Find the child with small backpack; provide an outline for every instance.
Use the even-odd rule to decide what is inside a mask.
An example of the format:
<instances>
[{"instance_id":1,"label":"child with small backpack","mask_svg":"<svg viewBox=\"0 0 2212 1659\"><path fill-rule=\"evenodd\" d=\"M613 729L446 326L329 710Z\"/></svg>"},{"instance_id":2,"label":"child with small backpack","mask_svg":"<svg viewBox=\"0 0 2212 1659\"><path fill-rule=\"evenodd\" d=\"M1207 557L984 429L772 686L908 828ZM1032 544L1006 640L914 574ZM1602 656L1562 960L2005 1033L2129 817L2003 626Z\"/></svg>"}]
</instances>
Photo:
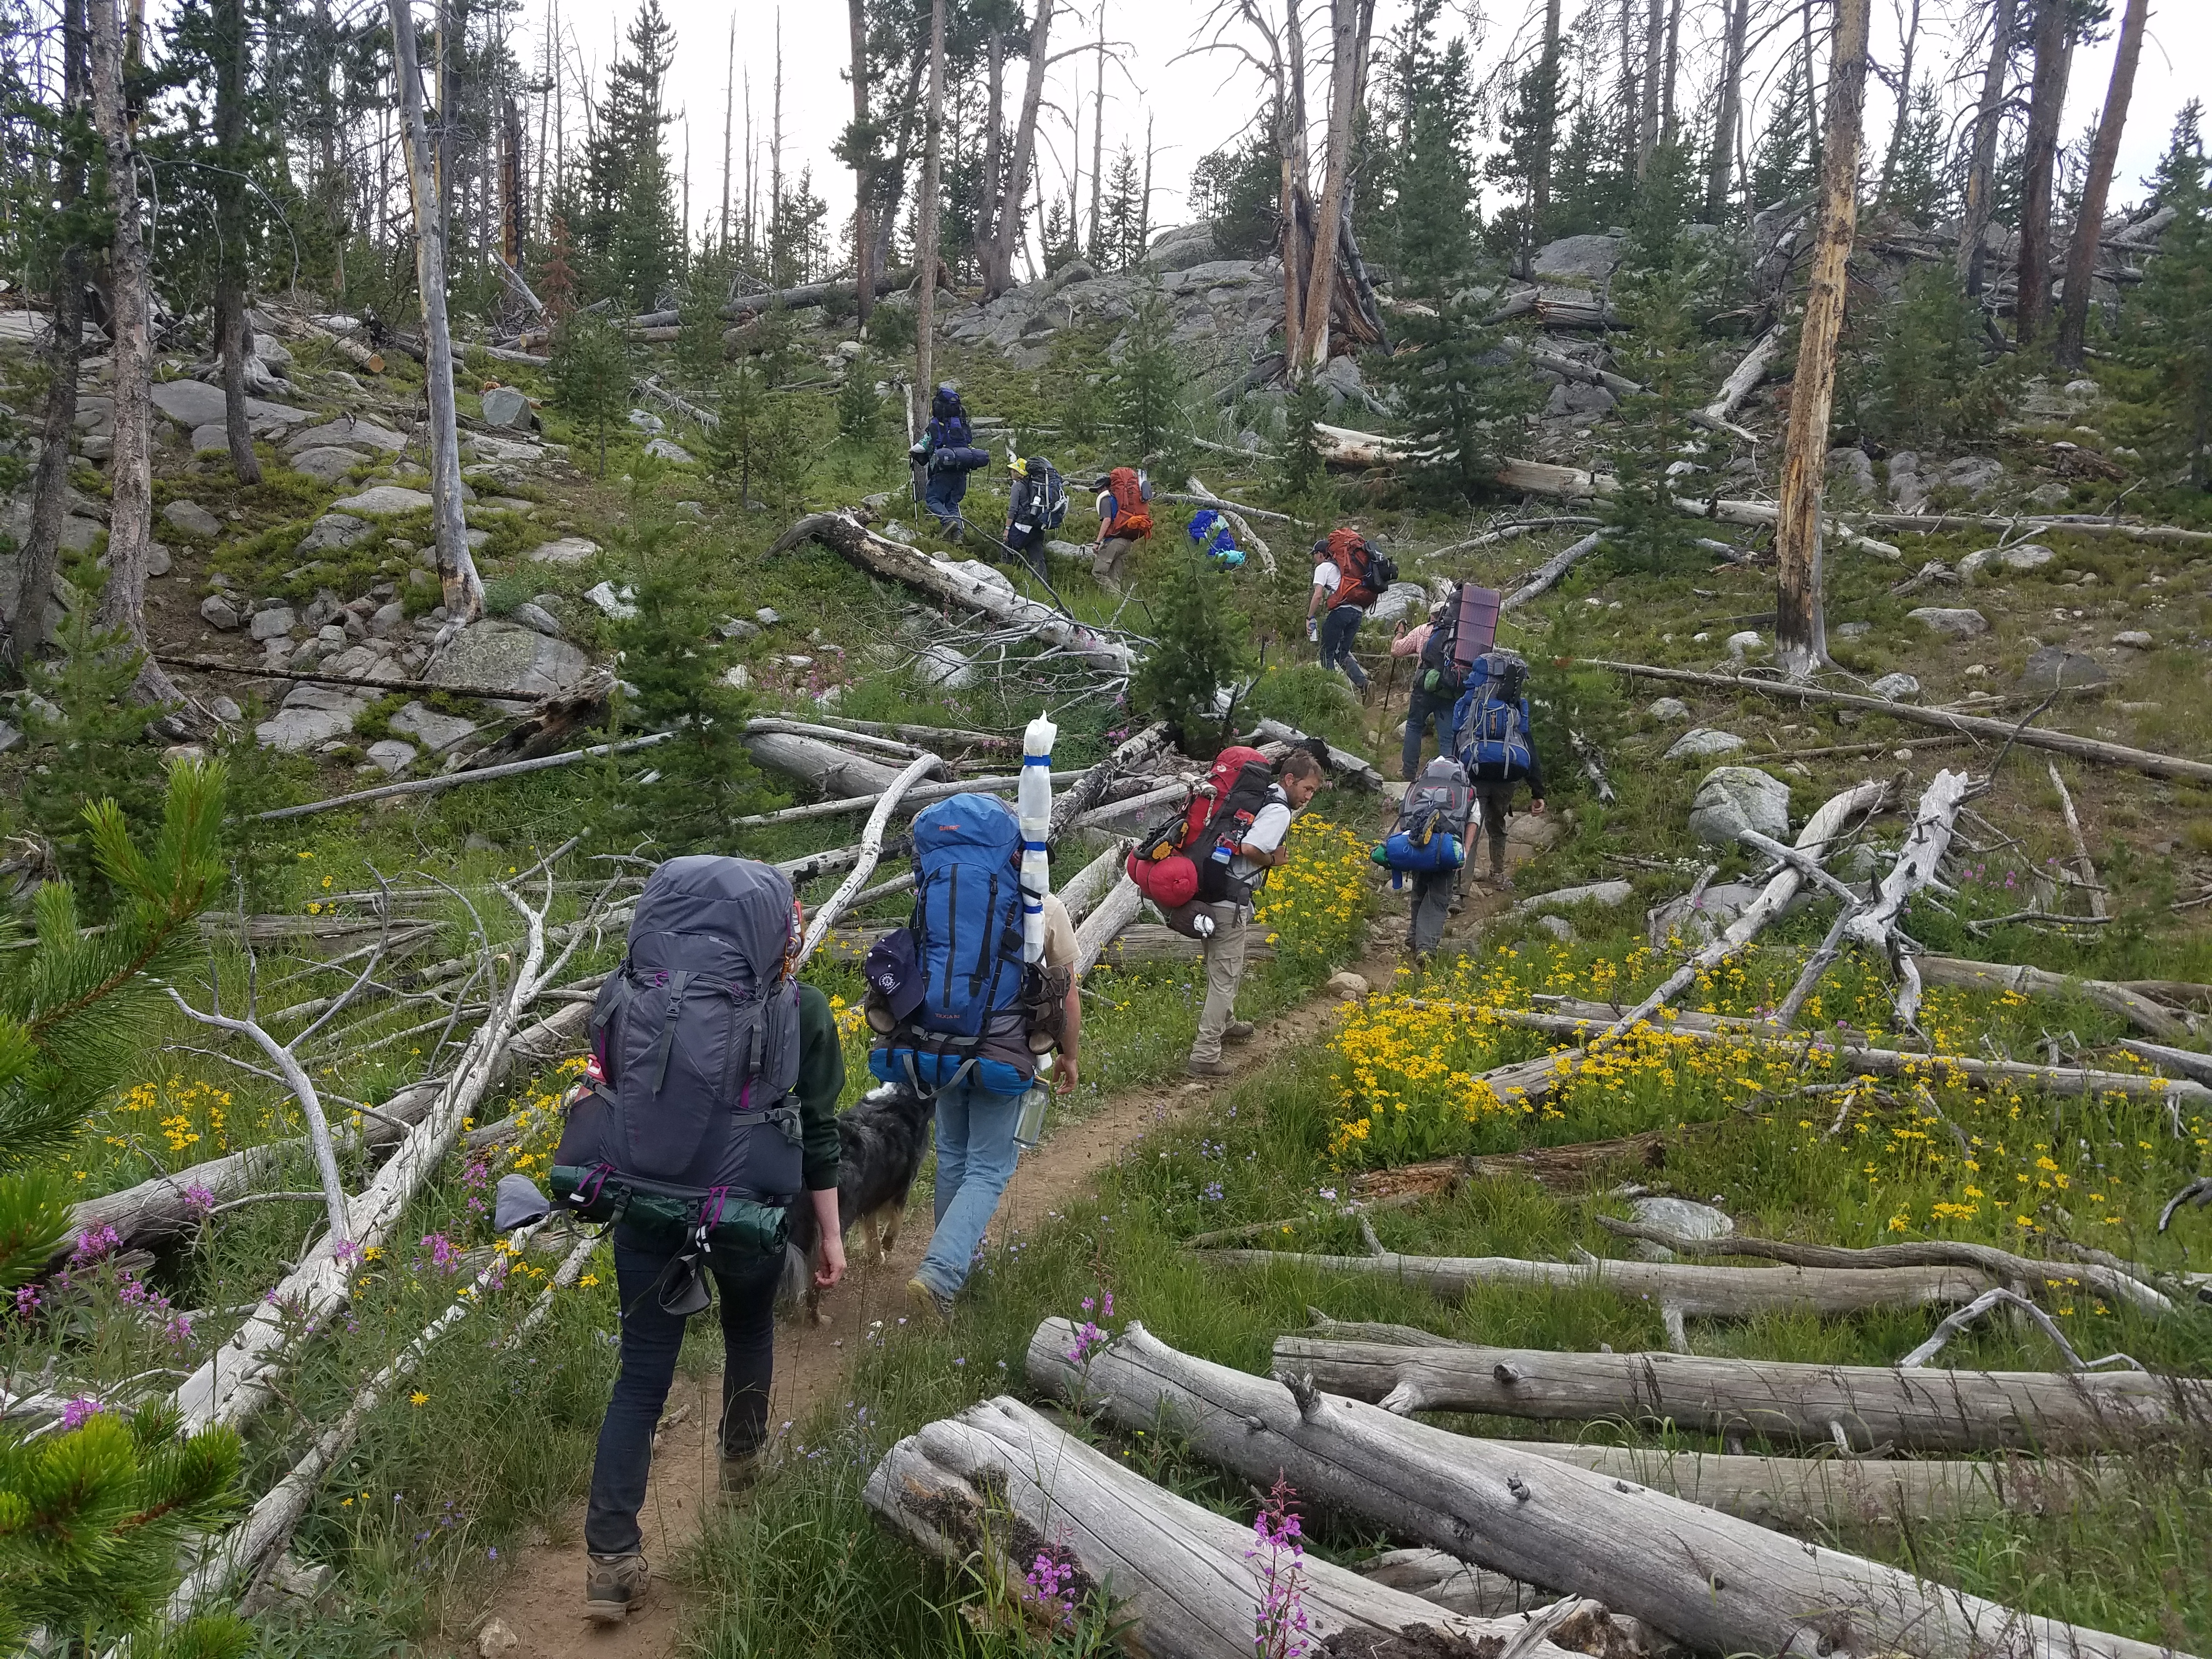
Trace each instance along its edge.
<instances>
[{"instance_id":1,"label":"child with small backpack","mask_svg":"<svg viewBox=\"0 0 2212 1659\"><path fill-rule=\"evenodd\" d=\"M1547 809L1540 761L1534 745L1531 710L1525 691L1528 665L1516 652L1496 647L1475 659L1467 673L1467 687L1453 713L1454 749L1474 789L1478 818L1488 839L1491 884L1498 891L1512 891L1513 881L1504 867L1507 826L1515 788L1524 781L1530 787L1532 812L1540 816Z\"/></svg>"},{"instance_id":2,"label":"child with small backpack","mask_svg":"<svg viewBox=\"0 0 2212 1659\"><path fill-rule=\"evenodd\" d=\"M1069 503L1064 482L1048 459L1035 454L1026 459L1016 458L1011 465L1015 477L1010 491L1009 514L1004 541L1041 579L1047 576L1045 544L1050 532L1062 526Z\"/></svg>"},{"instance_id":3,"label":"child with small backpack","mask_svg":"<svg viewBox=\"0 0 2212 1659\"><path fill-rule=\"evenodd\" d=\"M741 1491L755 1477L764 1443L774 1358L773 1311L787 1264L787 1206L810 1204L822 1237L818 1285L835 1285L845 1271L838 1194L840 1145L835 1112L845 1072L833 1013L823 994L793 975L804 921L787 877L750 860L702 855L671 860L653 871L634 910L623 965L605 981L593 1006L586 1083L571 1099L550 1176L555 1206L610 1224L621 1316L620 1364L598 1440L585 1524L586 1617L617 1624L641 1603L651 1582L638 1522L652 1462L653 1438L672 1381L688 1320L719 1290L725 1351L720 1440L722 1492Z\"/></svg>"},{"instance_id":4,"label":"child with small backpack","mask_svg":"<svg viewBox=\"0 0 2212 1659\"><path fill-rule=\"evenodd\" d=\"M1272 871L1289 860L1285 842L1294 817L1308 805L1322 784L1322 767L1310 752L1295 749L1283 761L1273 781L1249 799L1254 772L1265 773L1256 751L1243 751L1260 764L1243 766L1237 781L1221 795L1199 845L1192 853L1201 872L1197 909L1212 925L1202 935L1207 992L1187 1067L1192 1076L1211 1079L1232 1074L1222 1058L1223 1043L1248 1040L1255 1028L1235 1018L1235 1002L1243 969L1254 899Z\"/></svg>"},{"instance_id":5,"label":"child with small backpack","mask_svg":"<svg viewBox=\"0 0 2212 1659\"><path fill-rule=\"evenodd\" d=\"M948 1316L1016 1164L1018 1127L1054 1049L1053 1083L1064 1093L1078 1081L1081 1026L1074 928L1057 895L1040 896L1043 937L1038 962L1024 960L1024 831L1015 808L994 796L965 793L926 808L913 822L915 900L909 924L878 941L865 963L866 1021L877 1036L868 1060L872 1074L935 1101L935 1231L907 1293L921 1313L939 1319Z\"/></svg>"},{"instance_id":6,"label":"child with small backpack","mask_svg":"<svg viewBox=\"0 0 2212 1659\"><path fill-rule=\"evenodd\" d=\"M1367 612L1397 577L1395 564L1370 544L1356 529L1347 526L1337 529L1313 546L1315 567L1309 606L1308 633L1320 646L1321 665L1325 669L1341 668L1357 691L1364 692L1369 678L1352 652L1353 642Z\"/></svg>"},{"instance_id":7,"label":"child with small backpack","mask_svg":"<svg viewBox=\"0 0 2212 1659\"><path fill-rule=\"evenodd\" d=\"M1096 501L1100 523L1095 545L1094 574L1100 585L1113 592L1121 592L1122 566L1137 541L1149 538L1153 526L1149 509L1152 487L1139 470L1124 466L1111 470Z\"/></svg>"},{"instance_id":8,"label":"child with small backpack","mask_svg":"<svg viewBox=\"0 0 2212 1659\"><path fill-rule=\"evenodd\" d=\"M1412 878L1412 907L1408 947L1417 961L1424 961L1438 948L1465 863L1475 793L1463 766L1448 753L1431 762L1407 790L1393 830L1372 852L1374 860L1392 871L1394 888Z\"/></svg>"}]
</instances>

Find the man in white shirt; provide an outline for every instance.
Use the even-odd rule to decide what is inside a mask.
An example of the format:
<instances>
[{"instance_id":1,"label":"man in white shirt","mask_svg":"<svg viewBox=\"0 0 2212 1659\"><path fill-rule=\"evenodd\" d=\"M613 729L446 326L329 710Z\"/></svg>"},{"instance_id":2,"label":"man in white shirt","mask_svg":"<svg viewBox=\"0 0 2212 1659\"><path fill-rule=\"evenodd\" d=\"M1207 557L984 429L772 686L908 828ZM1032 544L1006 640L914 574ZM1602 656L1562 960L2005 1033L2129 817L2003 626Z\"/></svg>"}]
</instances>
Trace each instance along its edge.
<instances>
[{"instance_id":1,"label":"man in white shirt","mask_svg":"<svg viewBox=\"0 0 2212 1659\"><path fill-rule=\"evenodd\" d=\"M1313 583L1309 606L1309 635L1319 644L1321 665L1325 669L1340 668L1357 690L1364 693L1369 679L1352 652L1353 642L1368 609L1379 597L1370 582L1366 544L1350 531L1340 531L1316 544ZM1340 544L1346 550L1341 557L1336 550Z\"/></svg>"},{"instance_id":2,"label":"man in white shirt","mask_svg":"<svg viewBox=\"0 0 2212 1659\"><path fill-rule=\"evenodd\" d=\"M1245 960L1247 934L1253 908L1249 901L1217 902L1208 907L1215 921L1214 931L1204 942L1206 994L1197 1034L1188 1060L1188 1073L1201 1078L1230 1076L1234 1069L1222 1060L1223 1042L1242 1042L1253 1035L1252 1024L1234 1018L1235 1000ZM1294 750L1283 762L1266 803L1255 815L1230 866L1231 877L1257 892L1270 871L1288 860L1285 842L1295 815L1310 803L1323 781L1320 764L1310 752Z\"/></svg>"}]
</instances>

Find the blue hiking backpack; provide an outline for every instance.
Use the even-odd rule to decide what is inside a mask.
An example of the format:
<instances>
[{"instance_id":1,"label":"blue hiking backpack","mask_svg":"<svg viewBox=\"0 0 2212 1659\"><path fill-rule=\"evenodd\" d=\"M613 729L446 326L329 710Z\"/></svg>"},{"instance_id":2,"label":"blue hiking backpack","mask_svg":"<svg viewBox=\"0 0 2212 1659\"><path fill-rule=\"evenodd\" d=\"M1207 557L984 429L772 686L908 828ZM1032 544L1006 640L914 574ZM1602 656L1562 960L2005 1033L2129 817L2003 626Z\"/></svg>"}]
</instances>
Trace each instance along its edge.
<instances>
[{"instance_id":1,"label":"blue hiking backpack","mask_svg":"<svg viewBox=\"0 0 2212 1659\"><path fill-rule=\"evenodd\" d=\"M1235 568L1244 563L1245 555L1237 545L1226 520L1212 508L1204 508L1194 515L1188 527L1189 538L1201 552L1220 568Z\"/></svg>"},{"instance_id":2,"label":"blue hiking backpack","mask_svg":"<svg viewBox=\"0 0 2212 1659\"><path fill-rule=\"evenodd\" d=\"M1023 836L1014 808L994 796L965 793L933 805L917 815L912 825L917 894L908 931L912 936L912 969L921 979L920 1002L870 1053L870 1072L882 1082L904 1082L926 1096L968 1080L989 1093L1021 1095L1035 1076L1036 1063L1028 1038L1038 975L1023 960L1024 934L1018 864Z\"/></svg>"},{"instance_id":3,"label":"blue hiking backpack","mask_svg":"<svg viewBox=\"0 0 2212 1659\"><path fill-rule=\"evenodd\" d=\"M1523 694L1528 666L1516 653L1498 647L1476 659L1468 670L1468 687L1453 713L1454 747L1471 781L1486 782L1516 781L1528 775L1533 764L1529 740L1529 711Z\"/></svg>"},{"instance_id":4,"label":"blue hiking backpack","mask_svg":"<svg viewBox=\"0 0 2212 1659\"><path fill-rule=\"evenodd\" d=\"M633 915L623 964L604 982L592 1009L588 1079L569 1106L550 1176L556 1202L596 1221L622 1220L679 1231L699 1246L752 1254L781 1251L785 1208L802 1188L801 1135L794 1091L802 1056L797 986L786 971L793 912L790 882L772 866L734 857L693 855L665 861L650 874Z\"/></svg>"},{"instance_id":5,"label":"blue hiking backpack","mask_svg":"<svg viewBox=\"0 0 2212 1659\"><path fill-rule=\"evenodd\" d=\"M1460 762L1440 756L1409 786L1393 831L1370 854L1373 861L1393 871L1393 888L1402 886L1403 875L1457 870L1464 864L1469 819L1474 805L1474 790Z\"/></svg>"}]
</instances>

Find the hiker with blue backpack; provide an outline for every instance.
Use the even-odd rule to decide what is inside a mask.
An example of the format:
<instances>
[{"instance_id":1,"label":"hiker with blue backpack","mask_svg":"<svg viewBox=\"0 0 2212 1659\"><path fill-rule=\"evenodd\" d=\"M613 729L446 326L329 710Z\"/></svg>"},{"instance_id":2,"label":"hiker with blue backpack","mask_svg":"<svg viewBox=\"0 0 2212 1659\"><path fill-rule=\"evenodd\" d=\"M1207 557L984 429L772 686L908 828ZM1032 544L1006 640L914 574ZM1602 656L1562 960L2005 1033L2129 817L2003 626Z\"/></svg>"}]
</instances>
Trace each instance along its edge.
<instances>
[{"instance_id":1,"label":"hiker with blue backpack","mask_svg":"<svg viewBox=\"0 0 2212 1659\"><path fill-rule=\"evenodd\" d=\"M934 1099L937 1158L934 1232L908 1293L919 1312L939 1320L949 1316L1015 1166L1025 1105L1041 1109L1048 1080L1064 1093L1078 1081L1081 1028L1074 930L1063 902L1048 892L1031 896L1042 913L1039 960L1024 959L1024 831L1015 808L994 796L965 793L927 808L912 822L916 896L909 925L878 941L865 963L866 1019L876 1037L868 1059L872 1075Z\"/></svg>"},{"instance_id":2,"label":"hiker with blue backpack","mask_svg":"<svg viewBox=\"0 0 2212 1659\"><path fill-rule=\"evenodd\" d=\"M1547 811L1540 765L1534 744L1532 715L1526 691L1528 664L1517 653L1495 647L1474 660L1466 675L1466 688L1453 712L1453 747L1474 788L1478 823L1488 838L1491 885L1498 891L1512 891L1513 882L1505 867L1506 829L1516 787L1524 781L1531 789L1531 812L1540 816Z\"/></svg>"},{"instance_id":3,"label":"hiker with blue backpack","mask_svg":"<svg viewBox=\"0 0 2212 1659\"><path fill-rule=\"evenodd\" d=\"M955 384L945 381L935 389L930 417L922 438L909 448L910 465L924 472L923 501L945 536L957 539L962 521L961 504L966 493L969 473L989 464L989 453L975 444L972 426Z\"/></svg>"},{"instance_id":4,"label":"hiker with blue backpack","mask_svg":"<svg viewBox=\"0 0 2212 1659\"><path fill-rule=\"evenodd\" d=\"M1425 962L1439 946L1466 862L1476 793L1462 764L1447 753L1433 760L1408 787L1393 830L1370 854L1374 860L1392 871L1392 886L1403 886L1411 878L1412 898L1408 948L1418 962Z\"/></svg>"},{"instance_id":5,"label":"hiker with blue backpack","mask_svg":"<svg viewBox=\"0 0 2212 1659\"><path fill-rule=\"evenodd\" d=\"M810 1204L822 1238L817 1285L835 1285L845 1271L839 1204L840 1144L835 1111L845 1071L832 1010L821 991L797 981L793 965L805 928L788 878L771 866L738 858L698 855L670 860L652 872L634 911L623 964L604 982L592 1006L586 1079L571 1097L550 1175L551 1206L610 1224L620 1311L620 1367L599 1432L585 1523L586 1617L617 1624L641 1604L651 1581L638 1521L651 1468L653 1441L690 1319L719 1294L724 1342L720 1491L732 1494L751 1484L763 1457L774 1358L773 1312L790 1260L787 1209ZM544 1215L550 1206L523 1176L501 1181L497 1222L502 1231Z\"/></svg>"}]
</instances>

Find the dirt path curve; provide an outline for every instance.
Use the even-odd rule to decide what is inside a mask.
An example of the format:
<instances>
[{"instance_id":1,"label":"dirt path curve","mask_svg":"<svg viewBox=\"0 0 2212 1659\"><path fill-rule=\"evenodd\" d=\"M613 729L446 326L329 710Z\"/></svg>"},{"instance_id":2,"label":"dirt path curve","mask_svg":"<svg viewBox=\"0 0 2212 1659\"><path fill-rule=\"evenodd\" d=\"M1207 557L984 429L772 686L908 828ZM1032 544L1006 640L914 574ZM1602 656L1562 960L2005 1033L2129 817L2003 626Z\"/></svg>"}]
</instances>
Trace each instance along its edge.
<instances>
[{"instance_id":1,"label":"dirt path curve","mask_svg":"<svg viewBox=\"0 0 2212 1659\"><path fill-rule=\"evenodd\" d=\"M497 1617L520 1640L504 1659L664 1659L675 1651L690 1599L682 1583L658 1576L646 1606L619 1626L599 1630L581 1613L585 1561L580 1505L565 1519L558 1540L522 1547L471 1631ZM894 1322L907 1311L903 1288L927 1247L927 1212L915 1208L887 1261L856 1267L846 1284L826 1298L823 1325L780 1322L769 1422L795 1421L839 1389L872 1320ZM994 1226L1033 1232L1051 1211L1095 1191L1097 1178L1136 1137L1167 1118L1203 1105L1215 1088L1177 1077L1116 1096L1097 1110L1054 1132L1018 1165ZM679 1375L671 1395L641 1521L647 1560L665 1576L698 1532L714 1498L720 1465L708 1428L720 1411L719 1373L696 1377ZM1243 1077L1264 1068L1281 1052L1311 1041L1332 1023L1338 1000L1324 992L1261 1024L1251 1042L1225 1051ZM1377 988L1389 986L1401 957L1406 899L1387 892L1358 972ZM1462 945L1509 901L1471 884L1464 913L1453 918L1446 939ZM1508 859L1518 866L1549 840L1516 817Z\"/></svg>"}]
</instances>

